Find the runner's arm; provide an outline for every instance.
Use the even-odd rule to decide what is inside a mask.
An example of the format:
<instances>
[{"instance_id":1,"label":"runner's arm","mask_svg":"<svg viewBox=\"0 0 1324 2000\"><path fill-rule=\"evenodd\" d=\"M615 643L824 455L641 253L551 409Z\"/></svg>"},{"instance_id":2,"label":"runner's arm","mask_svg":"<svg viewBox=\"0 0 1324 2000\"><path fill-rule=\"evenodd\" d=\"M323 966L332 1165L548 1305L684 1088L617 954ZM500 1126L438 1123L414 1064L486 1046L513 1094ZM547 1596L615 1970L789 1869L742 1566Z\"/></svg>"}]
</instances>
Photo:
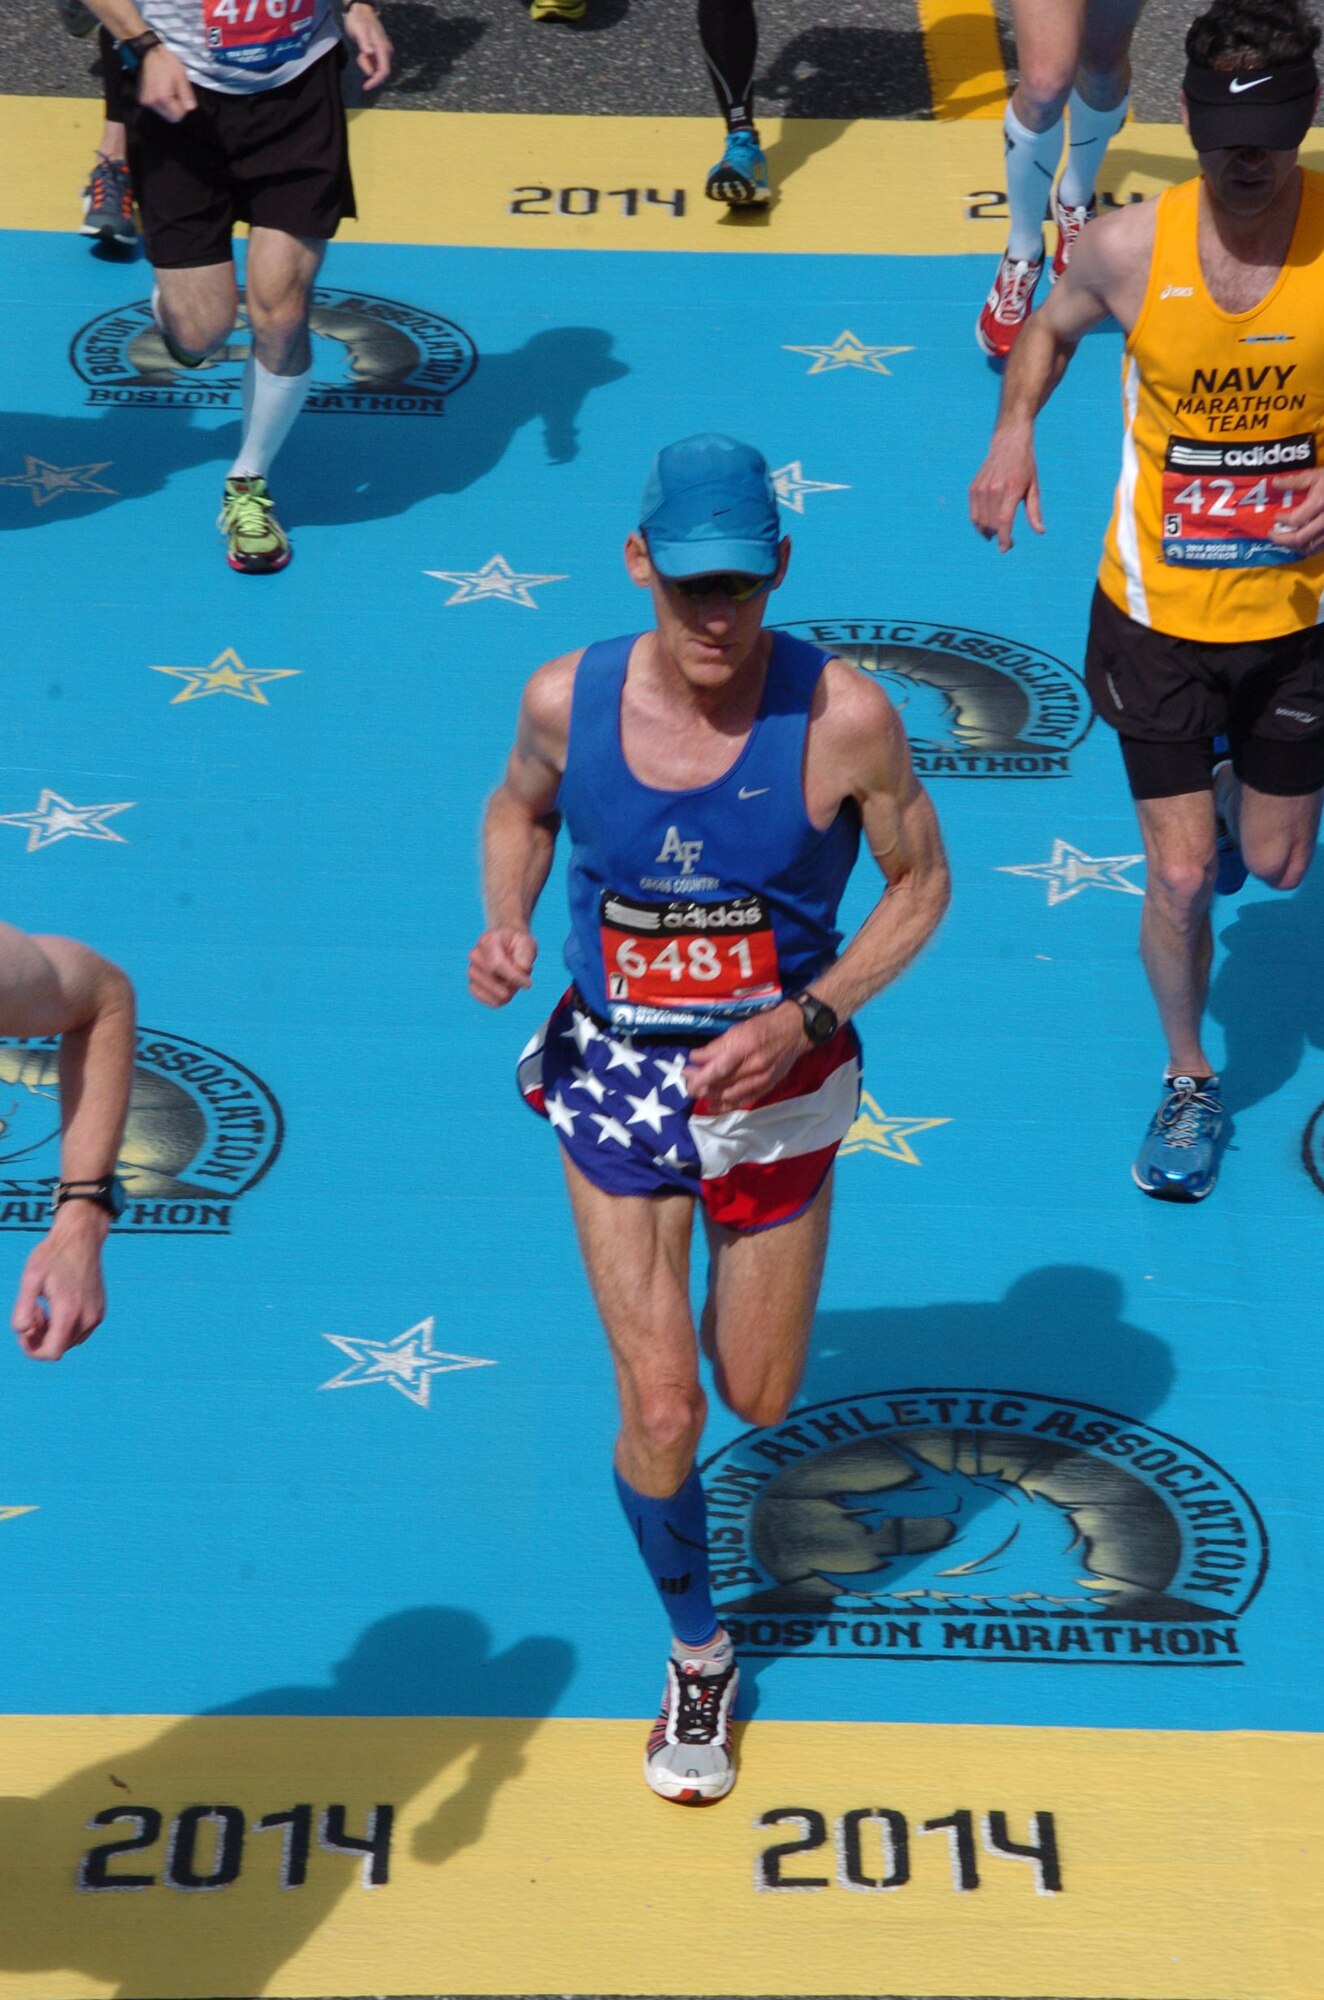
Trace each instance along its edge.
<instances>
[{"instance_id":1,"label":"runner's arm","mask_svg":"<svg viewBox=\"0 0 1324 2000\"><path fill-rule=\"evenodd\" d=\"M133 989L121 970L83 945L59 937L30 937L8 925L0 925L0 1034L19 1037L60 1036L61 1179L98 1180L114 1172L132 1088L135 1026ZM109 1226L109 1215L92 1203L77 1200L58 1209L47 1235L28 1257L11 1321L24 1349L37 1359L54 1360L89 1336L105 1313L99 1253ZM24 1052L9 1051L6 1059L20 1061Z\"/></svg>"},{"instance_id":2,"label":"runner's arm","mask_svg":"<svg viewBox=\"0 0 1324 2000\"><path fill-rule=\"evenodd\" d=\"M949 902L951 879L932 804L914 775L906 739L894 707L877 685L842 662L831 662L824 675L828 688L825 715L814 724L826 740L820 754L840 775L837 797L856 799L867 844L887 882L887 892L833 965L810 982L809 991L845 1020L900 975L935 930ZM773 1088L807 1046L801 1010L791 1001L729 1029L698 1052L685 1071L688 1090L716 1112L748 1106Z\"/></svg>"},{"instance_id":3,"label":"runner's arm","mask_svg":"<svg viewBox=\"0 0 1324 2000\"><path fill-rule=\"evenodd\" d=\"M342 0L342 31L346 40L354 47L358 66L362 74L364 89L371 91L381 87L389 76L394 53L394 49L378 12L369 0Z\"/></svg>"},{"instance_id":4,"label":"runner's arm","mask_svg":"<svg viewBox=\"0 0 1324 2000\"><path fill-rule=\"evenodd\" d=\"M141 106L156 113L171 123L177 123L196 108L196 98L184 66L162 37L161 46L148 51L140 63L137 99ZM117 42L131 41L148 32L159 33L143 17L133 0L86 0L87 5Z\"/></svg>"},{"instance_id":5,"label":"runner's arm","mask_svg":"<svg viewBox=\"0 0 1324 2000\"><path fill-rule=\"evenodd\" d=\"M1130 216L1122 212L1090 223L1081 234L1070 264L1041 309L1032 314L1013 346L1006 368L998 416L985 460L970 488L970 517L978 532L1005 552L1012 547L1012 527L1021 503L1034 532L1044 532L1033 440L1035 420L1064 375L1080 339L1118 307L1127 264L1139 251L1131 240L1138 232Z\"/></svg>"},{"instance_id":6,"label":"runner's arm","mask_svg":"<svg viewBox=\"0 0 1324 2000\"><path fill-rule=\"evenodd\" d=\"M504 780L487 803L482 836L482 881L486 926L469 957L468 983L472 997L493 1008L506 1004L518 990L530 988L537 947L530 928L532 914L550 868L559 821L555 805L565 761L575 657L552 661L533 676L523 695L515 743Z\"/></svg>"}]
</instances>

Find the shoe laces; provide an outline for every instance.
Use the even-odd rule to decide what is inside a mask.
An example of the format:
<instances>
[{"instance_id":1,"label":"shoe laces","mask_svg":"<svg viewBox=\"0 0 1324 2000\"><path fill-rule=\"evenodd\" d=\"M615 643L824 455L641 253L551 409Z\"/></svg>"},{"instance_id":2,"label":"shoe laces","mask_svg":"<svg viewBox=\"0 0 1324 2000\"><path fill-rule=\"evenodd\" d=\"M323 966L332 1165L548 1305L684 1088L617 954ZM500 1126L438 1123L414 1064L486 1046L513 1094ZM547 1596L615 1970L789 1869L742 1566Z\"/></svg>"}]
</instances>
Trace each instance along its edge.
<instances>
[{"instance_id":1,"label":"shoe laces","mask_svg":"<svg viewBox=\"0 0 1324 2000\"><path fill-rule=\"evenodd\" d=\"M127 172L125 163L99 155L89 178L86 191L94 207L100 207L116 200L122 201L126 190Z\"/></svg>"},{"instance_id":2,"label":"shoe laces","mask_svg":"<svg viewBox=\"0 0 1324 2000\"><path fill-rule=\"evenodd\" d=\"M1198 1088L1191 1084L1175 1083L1159 1112L1158 1123L1168 1147L1189 1148L1208 1136L1208 1124L1221 1113L1220 1100L1207 1088Z\"/></svg>"},{"instance_id":3,"label":"shoe laces","mask_svg":"<svg viewBox=\"0 0 1324 2000\"><path fill-rule=\"evenodd\" d=\"M718 1674L707 1674L682 1668L677 1673L677 1710L674 1728L675 1740L690 1744L711 1743L719 1727L722 1698L731 1676L731 1667Z\"/></svg>"},{"instance_id":4,"label":"shoe laces","mask_svg":"<svg viewBox=\"0 0 1324 2000\"><path fill-rule=\"evenodd\" d=\"M1018 320L1022 317L1039 279L1043 260L1032 261L1007 259L999 273L997 311L997 318Z\"/></svg>"},{"instance_id":5,"label":"shoe laces","mask_svg":"<svg viewBox=\"0 0 1324 2000\"><path fill-rule=\"evenodd\" d=\"M224 515L227 528L241 535L256 535L265 533L267 525L266 516L273 510L274 502L265 489L254 483L229 488L225 494Z\"/></svg>"}]
</instances>

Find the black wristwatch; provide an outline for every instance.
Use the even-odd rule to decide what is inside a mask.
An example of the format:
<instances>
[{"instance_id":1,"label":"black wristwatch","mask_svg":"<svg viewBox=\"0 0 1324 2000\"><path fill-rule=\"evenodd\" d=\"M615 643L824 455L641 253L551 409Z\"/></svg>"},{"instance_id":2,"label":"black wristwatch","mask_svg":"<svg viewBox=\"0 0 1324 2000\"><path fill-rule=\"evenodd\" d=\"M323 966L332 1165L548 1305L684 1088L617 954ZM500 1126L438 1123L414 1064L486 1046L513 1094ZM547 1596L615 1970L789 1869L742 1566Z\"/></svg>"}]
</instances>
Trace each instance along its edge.
<instances>
[{"instance_id":1,"label":"black wristwatch","mask_svg":"<svg viewBox=\"0 0 1324 2000\"><path fill-rule=\"evenodd\" d=\"M128 58L127 66L132 69L138 68L147 53L153 48L164 46L162 38L148 27L142 34L121 41L117 45L122 58Z\"/></svg>"},{"instance_id":2,"label":"black wristwatch","mask_svg":"<svg viewBox=\"0 0 1324 2000\"><path fill-rule=\"evenodd\" d=\"M811 1045L818 1047L828 1042L837 1031L840 1025L838 1017L833 1009L807 990L790 997L802 1013L805 1031Z\"/></svg>"},{"instance_id":3,"label":"black wristwatch","mask_svg":"<svg viewBox=\"0 0 1324 2000\"><path fill-rule=\"evenodd\" d=\"M88 1201L101 1208L114 1220L122 1214L126 1205L124 1190L118 1177L112 1175L93 1180L65 1181L58 1182L52 1207L57 1211L67 1202L78 1200Z\"/></svg>"}]
</instances>

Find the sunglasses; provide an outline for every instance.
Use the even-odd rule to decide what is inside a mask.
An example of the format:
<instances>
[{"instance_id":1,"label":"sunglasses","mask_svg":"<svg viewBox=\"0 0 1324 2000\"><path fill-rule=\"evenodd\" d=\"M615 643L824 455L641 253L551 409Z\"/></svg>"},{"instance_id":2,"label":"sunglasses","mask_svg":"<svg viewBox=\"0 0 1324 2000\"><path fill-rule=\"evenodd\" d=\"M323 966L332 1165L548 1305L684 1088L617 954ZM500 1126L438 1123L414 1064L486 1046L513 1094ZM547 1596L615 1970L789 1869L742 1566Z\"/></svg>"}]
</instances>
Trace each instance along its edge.
<instances>
[{"instance_id":1,"label":"sunglasses","mask_svg":"<svg viewBox=\"0 0 1324 2000\"><path fill-rule=\"evenodd\" d=\"M719 598L738 604L750 602L771 588L774 577L754 577L741 573L713 573L689 577L664 579L666 587L690 602Z\"/></svg>"}]
</instances>

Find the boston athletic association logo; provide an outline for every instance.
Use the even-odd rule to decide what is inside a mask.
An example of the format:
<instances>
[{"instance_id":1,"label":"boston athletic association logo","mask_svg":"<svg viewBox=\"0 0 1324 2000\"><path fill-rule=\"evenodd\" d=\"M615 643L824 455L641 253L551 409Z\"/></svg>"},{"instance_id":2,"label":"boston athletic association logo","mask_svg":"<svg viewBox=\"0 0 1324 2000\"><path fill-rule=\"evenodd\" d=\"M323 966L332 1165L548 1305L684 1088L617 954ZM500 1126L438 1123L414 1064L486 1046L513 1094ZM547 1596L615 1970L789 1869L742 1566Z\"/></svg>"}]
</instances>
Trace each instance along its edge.
<instances>
[{"instance_id":1,"label":"boston athletic association logo","mask_svg":"<svg viewBox=\"0 0 1324 2000\"><path fill-rule=\"evenodd\" d=\"M1261 1583L1268 1559L1264 1532L1252 1500L1212 1459L1179 1439L1096 1406L1008 1390L875 1391L798 1411L776 1430L748 1432L704 1465L714 1590L721 1617L738 1646L753 1654L1119 1664L1226 1666L1240 1661L1237 1623Z\"/></svg>"},{"instance_id":2,"label":"boston athletic association logo","mask_svg":"<svg viewBox=\"0 0 1324 2000\"><path fill-rule=\"evenodd\" d=\"M455 322L424 309L366 293L318 288L310 313L314 376L307 407L312 412L442 415L447 397L467 382L477 364L477 351L468 333ZM81 329L70 346L71 365L88 386L88 404L235 410L241 406L243 372L250 348L244 313L229 343L211 360L192 370L174 363L151 317L149 301L143 299L99 316Z\"/></svg>"},{"instance_id":3,"label":"boston athletic association logo","mask_svg":"<svg viewBox=\"0 0 1324 2000\"><path fill-rule=\"evenodd\" d=\"M121 1233L229 1234L235 1203L260 1181L275 1160L284 1134L280 1109L272 1093L257 1076L226 1055L173 1034L141 1028L138 1035L130 1109L116 1170L124 1185L127 1206L115 1229ZM59 1174L58 1040L0 1039L0 1230L42 1233L49 1227L51 1195Z\"/></svg>"},{"instance_id":4,"label":"boston athletic association logo","mask_svg":"<svg viewBox=\"0 0 1324 2000\"><path fill-rule=\"evenodd\" d=\"M949 624L924 620L854 618L801 621L781 627L878 677L901 713L917 772L923 777L1057 777L1070 775L1069 753L1084 738L1091 721L1090 703L1079 677L1060 660L1018 641Z\"/></svg>"}]
</instances>

